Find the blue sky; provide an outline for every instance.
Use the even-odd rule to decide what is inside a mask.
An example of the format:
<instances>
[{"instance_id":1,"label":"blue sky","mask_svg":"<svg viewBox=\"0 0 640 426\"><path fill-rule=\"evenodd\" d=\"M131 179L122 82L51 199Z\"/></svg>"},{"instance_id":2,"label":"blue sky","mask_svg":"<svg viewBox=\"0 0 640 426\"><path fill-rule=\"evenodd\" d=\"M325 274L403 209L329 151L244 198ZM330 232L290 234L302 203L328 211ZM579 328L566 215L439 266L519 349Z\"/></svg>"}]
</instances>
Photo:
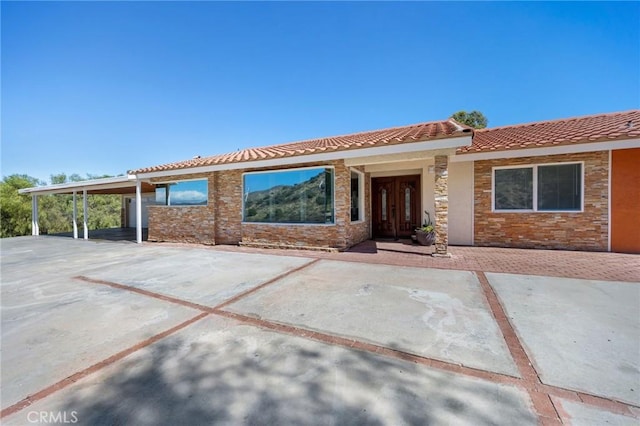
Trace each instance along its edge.
<instances>
[{"instance_id":1,"label":"blue sky","mask_svg":"<svg viewBox=\"0 0 640 426\"><path fill-rule=\"evenodd\" d=\"M128 2L1 2L2 30L2 176L21 172L47 181L52 173L119 174L127 170L245 148L442 119L459 110L481 110L493 126L639 108L640 99L640 5L636 2L543 3L531 2L310 3Z\"/></svg>"}]
</instances>

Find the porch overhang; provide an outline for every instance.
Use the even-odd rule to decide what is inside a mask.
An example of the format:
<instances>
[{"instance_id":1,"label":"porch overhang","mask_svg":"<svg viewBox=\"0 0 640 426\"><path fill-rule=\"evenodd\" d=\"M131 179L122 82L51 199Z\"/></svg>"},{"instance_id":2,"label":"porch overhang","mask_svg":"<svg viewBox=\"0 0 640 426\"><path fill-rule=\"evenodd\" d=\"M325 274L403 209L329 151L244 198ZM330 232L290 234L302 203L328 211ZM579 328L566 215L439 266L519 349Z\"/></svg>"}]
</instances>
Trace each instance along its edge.
<instances>
[{"instance_id":1,"label":"porch overhang","mask_svg":"<svg viewBox=\"0 0 640 426\"><path fill-rule=\"evenodd\" d=\"M19 194L40 195L63 194L72 194L75 192L81 192L85 191L89 194L134 194L136 191L136 176L132 175L108 178L96 179L43 186L20 189ZM155 189L155 185L148 183L143 183L142 192L153 192Z\"/></svg>"},{"instance_id":2,"label":"porch overhang","mask_svg":"<svg viewBox=\"0 0 640 426\"><path fill-rule=\"evenodd\" d=\"M73 213L72 222L74 239L78 238L77 213L77 194L81 192L83 199L83 232L85 240L89 238L88 219L88 195L97 194L111 194L116 195L135 194L137 206L136 213L136 242L142 243L141 195L144 192L155 192L155 185L146 182L142 182L134 175L129 175L109 178L96 179L20 189L18 193L32 196L32 235L39 236L38 211L38 195L68 194L73 196Z\"/></svg>"}]
</instances>

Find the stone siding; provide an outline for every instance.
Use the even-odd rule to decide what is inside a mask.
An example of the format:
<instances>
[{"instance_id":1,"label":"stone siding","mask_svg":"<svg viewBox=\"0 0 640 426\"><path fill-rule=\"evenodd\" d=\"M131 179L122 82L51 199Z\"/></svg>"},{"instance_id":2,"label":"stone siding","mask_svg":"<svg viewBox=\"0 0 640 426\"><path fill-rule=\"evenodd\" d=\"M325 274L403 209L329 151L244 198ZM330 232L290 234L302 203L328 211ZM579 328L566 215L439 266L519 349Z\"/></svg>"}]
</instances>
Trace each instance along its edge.
<instances>
[{"instance_id":1,"label":"stone siding","mask_svg":"<svg viewBox=\"0 0 640 426\"><path fill-rule=\"evenodd\" d=\"M608 247L608 151L585 153L480 161L474 163L474 244L478 246L487 246L529 248L565 249L593 251L606 251ZM492 167L532 164L558 163L584 161L584 212L538 212L524 213L518 212L500 213L492 212Z\"/></svg>"},{"instance_id":2,"label":"stone siding","mask_svg":"<svg viewBox=\"0 0 640 426\"><path fill-rule=\"evenodd\" d=\"M192 179L201 179L206 178L208 182L208 206L169 206L155 205L149 206L149 218L148 241L157 241L198 243L211 245L215 244L215 204L211 202L215 197L215 180L211 174L193 174L152 179L154 183Z\"/></svg>"},{"instance_id":3,"label":"stone siding","mask_svg":"<svg viewBox=\"0 0 640 426\"><path fill-rule=\"evenodd\" d=\"M211 244L238 244L255 246L344 249L370 238L370 176L365 174L365 220L352 225L350 219L350 169L344 165L343 160L323 163L308 163L295 165L295 167L333 166L335 170L334 202L335 208L335 223L313 225L299 224L242 223L242 175L246 172L287 169L253 169L229 170L205 174L165 177L152 180L156 182L175 181L200 178L208 178L208 206L175 207L167 206L149 206L149 240Z\"/></svg>"},{"instance_id":4,"label":"stone siding","mask_svg":"<svg viewBox=\"0 0 640 426\"><path fill-rule=\"evenodd\" d=\"M316 225L296 224L275 224L253 223L242 223L242 244L255 246L276 247L288 247L345 249L351 245L360 237L362 224L350 225L350 169L344 165L344 161L333 161L324 163L309 163L297 165L295 167L333 166L335 170L334 203L335 215L334 224L320 224ZM253 169L248 171L258 171Z\"/></svg>"},{"instance_id":5,"label":"stone siding","mask_svg":"<svg viewBox=\"0 0 640 426\"><path fill-rule=\"evenodd\" d=\"M448 195L448 156L436 156L434 162L434 181L435 219L434 223L436 239L435 240L435 253L439 255L447 255L448 251L448 210L449 206Z\"/></svg>"},{"instance_id":6,"label":"stone siding","mask_svg":"<svg viewBox=\"0 0 640 426\"><path fill-rule=\"evenodd\" d=\"M242 239L242 170L227 170L214 173L214 178L217 190L213 196L216 215L215 234L216 240L216 244L238 244Z\"/></svg>"}]
</instances>

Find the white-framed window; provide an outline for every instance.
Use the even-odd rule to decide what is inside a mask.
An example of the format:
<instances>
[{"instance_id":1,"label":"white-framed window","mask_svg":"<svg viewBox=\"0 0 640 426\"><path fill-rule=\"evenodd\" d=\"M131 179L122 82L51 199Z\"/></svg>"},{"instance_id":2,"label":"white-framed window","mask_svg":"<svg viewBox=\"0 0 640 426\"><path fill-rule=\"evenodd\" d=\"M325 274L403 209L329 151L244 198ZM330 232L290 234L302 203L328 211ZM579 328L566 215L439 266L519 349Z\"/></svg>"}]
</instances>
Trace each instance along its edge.
<instances>
[{"instance_id":1,"label":"white-framed window","mask_svg":"<svg viewBox=\"0 0 640 426\"><path fill-rule=\"evenodd\" d=\"M243 222L257 223L292 224L334 224L335 219L334 206L334 167L310 167L304 168L243 173Z\"/></svg>"},{"instance_id":2,"label":"white-framed window","mask_svg":"<svg viewBox=\"0 0 640 426\"><path fill-rule=\"evenodd\" d=\"M206 206L208 203L208 179L198 179L196 180L186 180L170 182L165 182L156 184L155 197L155 204L167 206Z\"/></svg>"},{"instance_id":3,"label":"white-framed window","mask_svg":"<svg viewBox=\"0 0 640 426\"><path fill-rule=\"evenodd\" d=\"M364 174L358 170L352 169L351 172L350 197L351 202L350 205L351 209L350 212L351 222L356 222L364 220Z\"/></svg>"},{"instance_id":4,"label":"white-framed window","mask_svg":"<svg viewBox=\"0 0 640 426\"><path fill-rule=\"evenodd\" d=\"M492 168L492 210L496 212L583 212L584 184L584 162L568 162L566 163L540 164L531 165L496 167Z\"/></svg>"}]
</instances>

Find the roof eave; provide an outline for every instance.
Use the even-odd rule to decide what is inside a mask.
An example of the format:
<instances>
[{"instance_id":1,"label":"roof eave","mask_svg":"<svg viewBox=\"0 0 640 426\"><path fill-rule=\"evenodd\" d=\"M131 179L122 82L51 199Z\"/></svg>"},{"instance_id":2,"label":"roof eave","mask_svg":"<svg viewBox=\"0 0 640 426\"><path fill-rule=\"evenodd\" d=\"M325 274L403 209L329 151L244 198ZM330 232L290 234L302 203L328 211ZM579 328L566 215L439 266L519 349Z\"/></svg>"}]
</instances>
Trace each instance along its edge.
<instances>
[{"instance_id":1,"label":"roof eave","mask_svg":"<svg viewBox=\"0 0 640 426\"><path fill-rule=\"evenodd\" d=\"M640 148L640 138L628 138L626 139L602 139L594 141L555 145L529 147L525 148L520 147L495 150L486 150L471 152L457 153L451 160L455 162L476 161L528 157L551 155L568 154L589 152L604 151L619 149Z\"/></svg>"},{"instance_id":2,"label":"roof eave","mask_svg":"<svg viewBox=\"0 0 640 426\"><path fill-rule=\"evenodd\" d=\"M41 195L50 194L68 194L76 191L106 189L135 186L136 176L129 174L126 176L122 176L107 178L96 179L72 182L20 189L17 193L21 194Z\"/></svg>"},{"instance_id":3,"label":"roof eave","mask_svg":"<svg viewBox=\"0 0 640 426\"><path fill-rule=\"evenodd\" d=\"M208 165L174 168L165 170L149 171L141 170L129 172L141 179L146 179L187 174L195 174L226 170L234 170L252 168L263 168L285 166L303 163L338 160L343 159L380 155L448 149L471 145L472 139L470 132L464 132L451 136L427 139L413 142L395 143L383 146L369 147L354 147L327 152L303 154L258 160L242 161Z\"/></svg>"}]
</instances>

